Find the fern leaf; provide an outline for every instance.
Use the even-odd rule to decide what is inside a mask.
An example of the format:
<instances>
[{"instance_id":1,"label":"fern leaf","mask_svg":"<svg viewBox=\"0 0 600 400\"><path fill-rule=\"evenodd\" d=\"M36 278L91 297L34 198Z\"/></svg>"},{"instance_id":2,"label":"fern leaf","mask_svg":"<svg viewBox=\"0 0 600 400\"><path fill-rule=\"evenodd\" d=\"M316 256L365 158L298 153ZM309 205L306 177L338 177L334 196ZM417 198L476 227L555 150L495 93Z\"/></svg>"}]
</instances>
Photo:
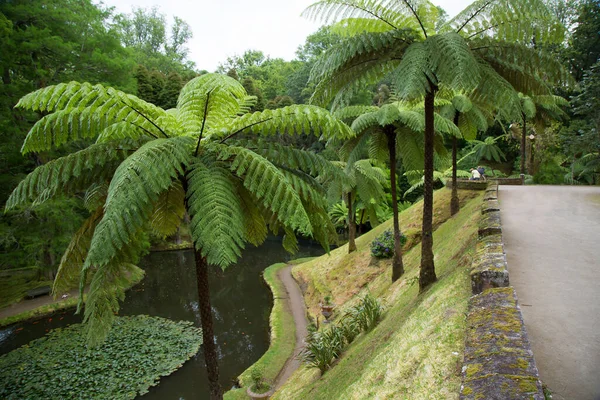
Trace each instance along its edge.
<instances>
[{"instance_id":1,"label":"fern leaf","mask_svg":"<svg viewBox=\"0 0 600 400\"><path fill-rule=\"evenodd\" d=\"M55 297L69 290L78 286L81 270L84 264L95 228L103 216L103 207L99 206L92 214L89 218L85 220L79 230L75 233L63 255L59 265L56 277L54 281L52 292Z\"/></svg>"},{"instance_id":2,"label":"fern leaf","mask_svg":"<svg viewBox=\"0 0 600 400\"><path fill-rule=\"evenodd\" d=\"M115 143L92 145L83 150L49 162L37 168L18 184L6 202L6 209L9 210L37 199L41 196L48 198L60 194L74 193L85 189L93 183L103 182L111 176L121 161L127 157L127 151L115 149Z\"/></svg>"},{"instance_id":3,"label":"fern leaf","mask_svg":"<svg viewBox=\"0 0 600 400\"><path fill-rule=\"evenodd\" d=\"M185 213L185 193L180 181L174 181L169 188L160 194L150 218L150 226L158 236L167 237L176 233L180 225Z\"/></svg>"},{"instance_id":4,"label":"fern leaf","mask_svg":"<svg viewBox=\"0 0 600 400\"><path fill-rule=\"evenodd\" d=\"M117 168L111 181L105 206L105 215L96 230L91 245L85 268L92 266L99 267L107 264L118 254L119 250L129 243L133 237L149 218L160 194L171 186L172 182L178 175L182 175L184 166L190 162L194 139L187 137L177 137L166 139L157 139L146 144L129 157Z\"/></svg>"},{"instance_id":5,"label":"fern leaf","mask_svg":"<svg viewBox=\"0 0 600 400\"><path fill-rule=\"evenodd\" d=\"M213 158L208 156L194 159L190 166L187 179L189 184L188 191L188 206L191 219L191 230L195 245L210 264L224 268L236 262L239 257L244 246L245 238L244 220L242 212L242 204L231 174L224 163L218 162Z\"/></svg>"}]
</instances>

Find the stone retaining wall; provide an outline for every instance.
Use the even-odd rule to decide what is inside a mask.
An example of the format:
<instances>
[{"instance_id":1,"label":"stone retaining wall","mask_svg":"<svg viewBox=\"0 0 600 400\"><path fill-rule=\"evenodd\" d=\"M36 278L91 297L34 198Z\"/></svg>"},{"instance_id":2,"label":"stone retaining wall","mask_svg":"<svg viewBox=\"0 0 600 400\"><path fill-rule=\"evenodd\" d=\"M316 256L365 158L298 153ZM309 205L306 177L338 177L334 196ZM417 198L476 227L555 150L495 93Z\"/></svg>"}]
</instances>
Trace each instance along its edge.
<instances>
[{"instance_id":1,"label":"stone retaining wall","mask_svg":"<svg viewBox=\"0 0 600 400\"><path fill-rule=\"evenodd\" d=\"M502 230L498 200L498 183L490 182L486 189L481 212L476 250L471 269L471 285L474 296L470 299L467 320L467 329L460 398L465 400L484 399L526 399L543 400L544 396L541 382L527 336L521 312L514 288L509 286L509 277L502 237Z\"/></svg>"},{"instance_id":2,"label":"stone retaining wall","mask_svg":"<svg viewBox=\"0 0 600 400\"><path fill-rule=\"evenodd\" d=\"M485 190L487 186L487 181L480 181L461 179L457 179L457 189L474 190ZM446 183L446 187L452 189L452 181L450 178Z\"/></svg>"},{"instance_id":3,"label":"stone retaining wall","mask_svg":"<svg viewBox=\"0 0 600 400\"><path fill-rule=\"evenodd\" d=\"M500 178L488 177L488 181L490 181L494 182L498 184L507 185L523 185L524 183L522 178Z\"/></svg>"}]
</instances>

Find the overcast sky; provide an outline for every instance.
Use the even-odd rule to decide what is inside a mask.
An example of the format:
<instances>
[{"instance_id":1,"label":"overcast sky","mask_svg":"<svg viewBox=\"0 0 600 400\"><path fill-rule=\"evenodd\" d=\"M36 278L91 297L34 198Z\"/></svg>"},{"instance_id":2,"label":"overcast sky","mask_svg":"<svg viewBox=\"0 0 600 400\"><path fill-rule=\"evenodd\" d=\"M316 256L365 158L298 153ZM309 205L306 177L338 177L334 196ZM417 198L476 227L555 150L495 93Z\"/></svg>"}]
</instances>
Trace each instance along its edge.
<instances>
[{"instance_id":1,"label":"overcast sky","mask_svg":"<svg viewBox=\"0 0 600 400\"><path fill-rule=\"evenodd\" d=\"M301 12L317 0L142 0L103 0L104 5L116 7L117 12L130 13L133 7L151 8L156 5L162 13L166 14L169 23L174 15L180 17L191 26L194 37L189 43L189 58L196 63L197 69L204 69L212 72L230 56L243 54L248 49L259 50L272 58L293 59L298 46L304 43L307 36L317 30L321 23L308 20L300 16ZM466 0L433 0L434 4L441 6L452 17L472 1Z\"/></svg>"}]
</instances>

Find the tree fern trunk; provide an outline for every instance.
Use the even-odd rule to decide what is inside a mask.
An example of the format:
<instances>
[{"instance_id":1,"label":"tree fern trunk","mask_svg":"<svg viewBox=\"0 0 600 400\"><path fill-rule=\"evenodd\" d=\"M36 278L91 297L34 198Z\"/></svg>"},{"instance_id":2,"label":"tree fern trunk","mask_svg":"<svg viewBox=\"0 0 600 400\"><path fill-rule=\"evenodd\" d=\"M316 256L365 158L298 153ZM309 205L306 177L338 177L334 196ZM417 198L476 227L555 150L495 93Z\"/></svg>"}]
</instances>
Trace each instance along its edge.
<instances>
[{"instance_id":1,"label":"tree fern trunk","mask_svg":"<svg viewBox=\"0 0 600 400\"><path fill-rule=\"evenodd\" d=\"M452 192L450 206L450 211L452 216L456 214L460 209L459 199L458 195L457 186L457 138L453 135L452 142ZM459 113L457 110L454 120L454 124L458 127L459 119Z\"/></svg>"},{"instance_id":2,"label":"tree fern trunk","mask_svg":"<svg viewBox=\"0 0 600 400\"><path fill-rule=\"evenodd\" d=\"M386 131L390 161L390 173L391 189L393 216L394 238L394 254L392 264L392 282L396 281L403 275L404 271L402 255L400 229L399 224L397 190L396 173L396 136L394 131L394 127L388 127Z\"/></svg>"},{"instance_id":3,"label":"tree fern trunk","mask_svg":"<svg viewBox=\"0 0 600 400\"><path fill-rule=\"evenodd\" d=\"M350 191L347 195L348 217L348 221L349 239L348 254L357 250L355 241L356 233L356 225L354 219L354 213L352 201L352 195Z\"/></svg>"},{"instance_id":4,"label":"tree fern trunk","mask_svg":"<svg viewBox=\"0 0 600 400\"><path fill-rule=\"evenodd\" d=\"M217 357L213 327L212 309L210 301L210 294L208 276L208 265L206 258L202 257L200 250L194 249L195 264L196 268L198 297L203 339L203 350L209 384L210 400L223 400L222 390L219 383L218 357ZM187 195L188 187L187 178L183 178L182 183L184 190ZM185 204L186 208L186 215L189 215L189 208L186 200Z\"/></svg>"},{"instance_id":5,"label":"tree fern trunk","mask_svg":"<svg viewBox=\"0 0 600 400\"><path fill-rule=\"evenodd\" d=\"M425 138L424 161L424 193L421 252L421 260L419 286L421 291L436 280L433 252L432 221L433 213L433 168L434 136L434 109L435 89L432 87L425 97Z\"/></svg>"},{"instance_id":6,"label":"tree fern trunk","mask_svg":"<svg viewBox=\"0 0 600 400\"><path fill-rule=\"evenodd\" d=\"M521 156L520 170L520 174L523 175L525 174L525 166L526 154L525 150L526 140L526 128L527 130L526 118L524 114L522 115L523 123L522 131L521 144L521 151L520 158Z\"/></svg>"},{"instance_id":7,"label":"tree fern trunk","mask_svg":"<svg viewBox=\"0 0 600 400\"><path fill-rule=\"evenodd\" d=\"M209 383L210 396L211 400L218 400L223 399L222 391L219 382L218 359L217 355L213 330L213 322L208 277L208 264L205 259L201 254L199 250L195 250L195 258L199 304L199 308L201 316L202 331L203 337L203 349Z\"/></svg>"}]
</instances>

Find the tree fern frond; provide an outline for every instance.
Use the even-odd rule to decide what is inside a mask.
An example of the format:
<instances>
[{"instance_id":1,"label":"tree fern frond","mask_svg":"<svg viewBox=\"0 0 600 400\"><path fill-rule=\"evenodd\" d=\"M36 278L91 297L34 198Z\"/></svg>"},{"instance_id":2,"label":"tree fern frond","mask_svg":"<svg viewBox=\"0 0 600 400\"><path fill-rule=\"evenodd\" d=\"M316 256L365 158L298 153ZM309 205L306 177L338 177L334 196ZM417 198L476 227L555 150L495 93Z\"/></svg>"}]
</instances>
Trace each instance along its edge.
<instances>
[{"instance_id":1,"label":"tree fern frond","mask_svg":"<svg viewBox=\"0 0 600 400\"><path fill-rule=\"evenodd\" d=\"M242 214L244 219L244 227L245 237L247 241L256 246L258 246L266 240L268 232L267 224L262 211L256 204L260 202L255 198L241 185L238 185L238 193L240 197L240 202L242 210Z\"/></svg>"},{"instance_id":2,"label":"tree fern frond","mask_svg":"<svg viewBox=\"0 0 600 400\"><path fill-rule=\"evenodd\" d=\"M139 129L155 137L168 135L153 121L166 115L165 111L136 97L109 87L71 82L41 89L26 96L16 105L19 107L39 110L56 111L40 119L31 129L24 142L22 152L39 151L47 150L81 138L91 138L95 137L112 124L126 122L121 127L121 134L127 134L127 127L134 131ZM55 100L55 93L62 93L60 97L65 95L72 88L80 88L66 103L59 99Z\"/></svg>"},{"instance_id":3,"label":"tree fern frond","mask_svg":"<svg viewBox=\"0 0 600 400\"><path fill-rule=\"evenodd\" d=\"M374 106L354 105L356 106L350 106L338 109L332 114L337 118L343 121L351 123L354 119L365 113L376 111L378 108Z\"/></svg>"},{"instance_id":4,"label":"tree fern frond","mask_svg":"<svg viewBox=\"0 0 600 400\"><path fill-rule=\"evenodd\" d=\"M235 135L239 133L252 133L260 135L267 135L284 134L289 135L312 134L318 137L322 136L327 139L332 138L348 138L354 136L354 133L350 130L348 126L331 115L328 111L316 106L304 105L294 105L272 110L266 110L251 114L247 114L232 121L226 126L227 138Z\"/></svg>"},{"instance_id":5,"label":"tree fern frond","mask_svg":"<svg viewBox=\"0 0 600 400\"><path fill-rule=\"evenodd\" d=\"M297 253L299 249L298 244L298 242L295 234L293 230L289 228L285 228L285 234L282 241L282 244L285 250L292 254L293 254Z\"/></svg>"},{"instance_id":6,"label":"tree fern frond","mask_svg":"<svg viewBox=\"0 0 600 400\"><path fill-rule=\"evenodd\" d=\"M183 168L190 162L194 139L187 137L176 137L167 139L157 139L144 145L128 158L117 168L111 181L105 206L105 214L94 235L86 263L86 269L92 266L98 267L108 264L131 239L147 221L153 211L154 205L161 193L171 186L173 180L179 175L183 175Z\"/></svg>"},{"instance_id":7,"label":"tree fern frond","mask_svg":"<svg viewBox=\"0 0 600 400\"><path fill-rule=\"evenodd\" d=\"M373 132L370 136L368 151L368 154L370 158L381 161L385 161L389 160L388 140L386 136L383 132L377 131L378 132Z\"/></svg>"},{"instance_id":8,"label":"tree fern frond","mask_svg":"<svg viewBox=\"0 0 600 400\"><path fill-rule=\"evenodd\" d=\"M90 211L96 210L99 207L103 206L106 200L107 195L109 186L107 181L99 183L93 183L86 191L84 198L84 206Z\"/></svg>"},{"instance_id":9,"label":"tree fern frond","mask_svg":"<svg viewBox=\"0 0 600 400\"><path fill-rule=\"evenodd\" d=\"M86 329L89 344L93 346L100 344L105 339L120 308L119 301L124 300L125 294L125 290L130 287L132 282L138 281L144 276L144 271L133 264L125 262L112 262L95 270L90 286L90 290L85 305L84 322L87 323Z\"/></svg>"},{"instance_id":10,"label":"tree fern frond","mask_svg":"<svg viewBox=\"0 0 600 400\"><path fill-rule=\"evenodd\" d=\"M175 234L181 223L185 213L185 194L181 182L176 180L172 183L170 187L159 195L158 199L155 204L154 209L150 218L150 226L157 235L164 238Z\"/></svg>"},{"instance_id":11,"label":"tree fern frond","mask_svg":"<svg viewBox=\"0 0 600 400\"><path fill-rule=\"evenodd\" d=\"M214 148L218 155L218 159L225 160L232 159L230 169L243 180L244 187L254 196L261 200L264 207L269 209L276 215L278 221L306 234L311 234L310 223L299 196L288 180L279 169L268 160L252 151L241 147L214 144Z\"/></svg>"},{"instance_id":12,"label":"tree fern frond","mask_svg":"<svg viewBox=\"0 0 600 400\"><path fill-rule=\"evenodd\" d=\"M191 219L190 227L196 248L201 251L203 257L206 257L208 263L224 268L236 262L239 257L244 246L245 238L244 220L242 212L242 205L236 189L236 184L225 163L219 162L208 156L204 156L195 160L189 167L189 173L187 178L189 183L188 194L188 207Z\"/></svg>"},{"instance_id":13,"label":"tree fern frond","mask_svg":"<svg viewBox=\"0 0 600 400\"><path fill-rule=\"evenodd\" d=\"M564 28L549 9L546 3L541 0L504 0L498 1L480 0L474 2L452 19L442 26L441 31L446 32L455 31L468 38L475 37L493 36L498 39L518 43L529 44L532 40L548 43L560 43L564 38Z\"/></svg>"},{"instance_id":14,"label":"tree fern frond","mask_svg":"<svg viewBox=\"0 0 600 400\"><path fill-rule=\"evenodd\" d=\"M83 150L49 162L37 168L18 184L6 202L6 209L8 210L35 200L40 196L51 197L57 194L73 193L79 190L84 190L93 183L102 182L110 177L121 161L127 157L127 150L117 150L114 143L92 145Z\"/></svg>"},{"instance_id":15,"label":"tree fern frond","mask_svg":"<svg viewBox=\"0 0 600 400\"><path fill-rule=\"evenodd\" d=\"M413 43L406 51L394 75L393 87L398 91L398 96L403 99L418 98L422 98L429 90L431 84L437 84L437 79L433 71L429 70L430 49L424 42Z\"/></svg>"},{"instance_id":16,"label":"tree fern frond","mask_svg":"<svg viewBox=\"0 0 600 400\"><path fill-rule=\"evenodd\" d=\"M55 297L73 288L77 288L80 278L81 270L84 264L95 228L103 216L103 207L99 206L88 219L86 219L80 228L73 236L61 259L54 282L52 292Z\"/></svg>"},{"instance_id":17,"label":"tree fern frond","mask_svg":"<svg viewBox=\"0 0 600 400\"><path fill-rule=\"evenodd\" d=\"M424 145L424 139L422 134L415 133L414 131L407 129L396 129L396 144L397 154L401 157L402 163L406 170L415 170L423 167L424 163L424 155L423 151Z\"/></svg>"}]
</instances>

